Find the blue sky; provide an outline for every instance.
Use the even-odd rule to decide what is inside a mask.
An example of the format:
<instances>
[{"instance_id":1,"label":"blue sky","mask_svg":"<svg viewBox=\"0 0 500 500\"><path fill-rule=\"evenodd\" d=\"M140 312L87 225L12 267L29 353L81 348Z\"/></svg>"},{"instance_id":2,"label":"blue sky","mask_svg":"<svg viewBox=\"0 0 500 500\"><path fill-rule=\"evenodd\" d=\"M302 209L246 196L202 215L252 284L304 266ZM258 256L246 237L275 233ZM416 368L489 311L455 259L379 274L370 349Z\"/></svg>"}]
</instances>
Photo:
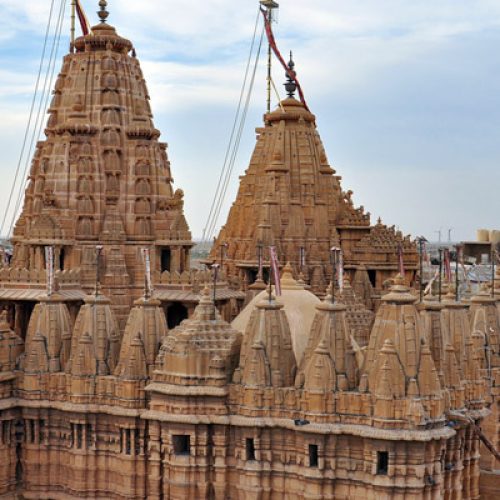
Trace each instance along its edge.
<instances>
[{"instance_id":1,"label":"blue sky","mask_svg":"<svg viewBox=\"0 0 500 500\"><path fill-rule=\"evenodd\" d=\"M293 49L301 81L331 162L343 179L343 188L354 190L354 201L388 224L400 227L403 232L435 239L439 227L447 237L447 228L453 228L453 239L472 239L478 227L500 229L500 57L500 1L494 0L348 0L282 0L275 32L283 53ZM224 156L238 98L257 11L257 0L222 1L214 0L153 1L109 0L110 23L135 43L150 90L155 121L169 147L175 184L186 192L186 214L194 235L201 235ZM2 152L0 163L0 204L4 204L18 159L33 90L50 0L0 0L0 145ZM239 176L246 170L255 140L254 127L260 126L265 105L265 75L262 61L242 142L221 223L236 194ZM91 21L96 22L97 1L82 0ZM273 79L279 84L285 79L276 65ZM65 52L68 40L63 40L60 56Z\"/></svg>"}]
</instances>

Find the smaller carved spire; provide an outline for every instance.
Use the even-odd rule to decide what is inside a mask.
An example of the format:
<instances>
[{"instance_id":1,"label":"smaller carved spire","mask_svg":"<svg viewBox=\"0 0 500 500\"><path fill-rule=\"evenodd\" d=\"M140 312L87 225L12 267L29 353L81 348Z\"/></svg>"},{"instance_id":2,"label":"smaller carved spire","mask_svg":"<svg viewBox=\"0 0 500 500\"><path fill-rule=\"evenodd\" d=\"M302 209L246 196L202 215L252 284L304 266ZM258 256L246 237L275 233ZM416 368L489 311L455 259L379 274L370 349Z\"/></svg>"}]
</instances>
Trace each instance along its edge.
<instances>
[{"instance_id":1,"label":"smaller carved spire","mask_svg":"<svg viewBox=\"0 0 500 500\"><path fill-rule=\"evenodd\" d=\"M165 316L161 308L161 303L154 299L139 299L134 304L134 306L129 315L122 341L120 350L119 361L115 371L115 375L124 377L129 369L131 357L135 356L135 360L139 360L138 356L134 354L138 345L137 338L139 338L144 352L145 364L147 368L146 372L150 372L154 369L155 362L162 340L167 335L167 326ZM142 358L140 361L142 367Z\"/></svg>"},{"instance_id":2,"label":"smaller carved spire","mask_svg":"<svg viewBox=\"0 0 500 500\"><path fill-rule=\"evenodd\" d=\"M373 371L370 375L369 382L370 388L374 395L381 398L398 399L405 397L405 376L403 368L392 340L387 339L378 354Z\"/></svg>"},{"instance_id":3,"label":"smaller carved spire","mask_svg":"<svg viewBox=\"0 0 500 500\"><path fill-rule=\"evenodd\" d=\"M336 389L337 376L334 362L331 357L328 343L326 338L323 338L313 354L305 371L304 378L304 389L310 391L319 391L323 392L332 391Z\"/></svg>"},{"instance_id":4,"label":"smaller carved spire","mask_svg":"<svg viewBox=\"0 0 500 500\"><path fill-rule=\"evenodd\" d=\"M75 325L72 338L71 354L70 359L66 365L66 372L74 374L75 365L78 361L79 342L84 334L89 336L92 342L92 348L91 352L97 367L96 375L109 375L113 373L116 367L119 356L120 339L121 339L117 321L111 308L111 301L101 295L97 297L88 297L79 312Z\"/></svg>"},{"instance_id":5,"label":"smaller carved spire","mask_svg":"<svg viewBox=\"0 0 500 500\"><path fill-rule=\"evenodd\" d=\"M148 370L145 352L145 348L139 332L131 341L129 351L129 357L127 361L124 365L120 375L121 378L129 380L139 380L148 378Z\"/></svg>"},{"instance_id":6,"label":"smaller carved spire","mask_svg":"<svg viewBox=\"0 0 500 500\"><path fill-rule=\"evenodd\" d=\"M44 338L39 331L34 336L30 351L27 353L27 359L25 367L25 371L27 374L42 373L48 373L49 369L49 359Z\"/></svg>"},{"instance_id":7,"label":"smaller carved spire","mask_svg":"<svg viewBox=\"0 0 500 500\"><path fill-rule=\"evenodd\" d=\"M280 387L288 387L292 386L295 378L297 366L293 350L289 324L282 305L274 301L263 301L258 303L252 314L245 332L246 341L242 349L239 371L242 375L241 380L242 385L256 385ZM246 366L247 362L254 366ZM264 367L269 365L269 371ZM270 378L265 375L269 373Z\"/></svg>"},{"instance_id":8,"label":"smaller carved spire","mask_svg":"<svg viewBox=\"0 0 500 500\"><path fill-rule=\"evenodd\" d=\"M289 72L286 73L287 82L284 85L287 92L289 98L295 98L295 92L297 88L297 84L296 84L294 79L291 77L290 72L295 78L296 72L294 71L295 65L293 59L293 55L291 50L290 53L290 59L288 63Z\"/></svg>"},{"instance_id":9,"label":"smaller carved spire","mask_svg":"<svg viewBox=\"0 0 500 500\"><path fill-rule=\"evenodd\" d=\"M350 348L350 334L346 319L346 307L341 304L332 304L328 297L316 307L317 311L311 329L307 346L299 367L299 374L295 383L301 388L305 383L311 387L311 378L316 372L314 366L321 357L321 364L326 371L331 365L326 366L326 360L323 356L325 349L334 371L333 376L323 382L330 385L329 390L342 390L341 384L345 387L345 381L347 381L347 387L355 385L355 364L354 353ZM322 375L326 376L325 370Z\"/></svg>"},{"instance_id":10,"label":"smaller carved spire","mask_svg":"<svg viewBox=\"0 0 500 500\"><path fill-rule=\"evenodd\" d=\"M5 371L11 371L15 369L18 357L21 355L24 350L24 342L10 327L7 317L7 312L3 310L0 314L0 372Z\"/></svg>"},{"instance_id":11,"label":"smaller carved spire","mask_svg":"<svg viewBox=\"0 0 500 500\"><path fill-rule=\"evenodd\" d=\"M106 23L109 13L106 8L108 4L106 0L100 0L99 3L100 11L98 11L98 15L101 21L101 23Z\"/></svg>"},{"instance_id":12,"label":"smaller carved spire","mask_svg":"<svg viewBox=\"0 0 500 500\"><path fill-rule=\"evenodd\" d=\"M89 333L90 332L84 332L80 338L77 347L73 364L72 375L82 377L93 377L97 374L98 368L96 358L94 352L93 341Z\"/></svg>"}]
</instances>

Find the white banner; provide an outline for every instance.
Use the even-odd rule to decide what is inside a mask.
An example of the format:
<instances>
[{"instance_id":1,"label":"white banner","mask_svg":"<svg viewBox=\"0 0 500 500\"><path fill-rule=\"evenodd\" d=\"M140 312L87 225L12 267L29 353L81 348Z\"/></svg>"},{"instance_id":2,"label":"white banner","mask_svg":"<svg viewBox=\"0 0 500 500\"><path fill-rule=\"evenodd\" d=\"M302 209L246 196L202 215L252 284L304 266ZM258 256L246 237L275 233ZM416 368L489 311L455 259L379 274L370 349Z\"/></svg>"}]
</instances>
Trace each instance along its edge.
<instances>
[{"instance_id":1,"label":"white banner","mask_svg":"<svg viewBox=\"0 0 500 500\"><path fill-rule=\"evenodd\" d=\"M142 248L142 254L145 267L145 290L147 298L151 297L152 293L152 284L151 271L150 248Z\"/></svg>"},{"instance_id":2,"label":"white banner","mask_svg":"<svg viewBox=\"0 0 500 500\"><path fill-rule=\"evenodd\" d=\"M53 294L54 288L54 246L46 246L45 249L46 272L47 278L47 294L49 297Z\"/></svg>"}]
</instances>

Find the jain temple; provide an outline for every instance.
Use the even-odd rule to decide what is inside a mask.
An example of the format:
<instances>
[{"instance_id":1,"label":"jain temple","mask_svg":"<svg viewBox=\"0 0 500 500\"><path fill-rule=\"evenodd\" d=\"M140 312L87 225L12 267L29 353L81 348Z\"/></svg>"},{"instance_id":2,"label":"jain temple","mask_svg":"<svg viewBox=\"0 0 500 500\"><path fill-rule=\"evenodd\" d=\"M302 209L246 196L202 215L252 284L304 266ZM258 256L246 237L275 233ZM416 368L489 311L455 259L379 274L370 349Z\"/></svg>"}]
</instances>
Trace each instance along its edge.
<instances>
[{"instance_id":1,"label":"jain temple","mask_svg":"<svg viewBox=\"0 0 500 500\"><path fill-rule=\"evenodd\" d=\"M73 41L55 83L44 140L37 144L21 211L11 237L13 255L0 266L0 499L303 500L492 500L500 498L500 267L492 281L473 293L458 294L455 281L445 278L423 294L417 242L359 208L328 160L313 113L299 96L292 61L288 64L288 96L262 117L254 151L227 219L203 266L192 267L193 238L184 213L184 192L174 188L167 147L155 126L146 82L132 43L108 23L107 2L100 0L99 23Z\"/></svg>"}]
</instances>

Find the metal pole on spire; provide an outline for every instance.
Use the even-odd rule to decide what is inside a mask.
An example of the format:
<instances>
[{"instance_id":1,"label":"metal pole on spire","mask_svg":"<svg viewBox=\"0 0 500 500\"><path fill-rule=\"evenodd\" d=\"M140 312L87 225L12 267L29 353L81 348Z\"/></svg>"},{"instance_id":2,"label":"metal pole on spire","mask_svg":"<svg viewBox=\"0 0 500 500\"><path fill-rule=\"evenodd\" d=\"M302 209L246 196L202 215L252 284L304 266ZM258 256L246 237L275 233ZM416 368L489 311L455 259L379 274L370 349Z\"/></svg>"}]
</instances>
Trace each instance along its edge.
<instances>
[{"instance_id":1,"label":"metal pole on spire","mask_svg":"<svg viewBox=\"0 0 500 500\"><path fill-rule=\"evenodd\" d=\"M270 42L268 45L268 55L267 78L267 112L269 113L271 110L271 102L272 80L272 48ZM270 24L272 23L273 19L273 10L279 8L279 4L273 0L260 0L261 6L267 8L267 17Z\"/></svg>"},{"instance_id":2,"label":"metal pole on spire","mask_svg":"<svg viewBox=\"0 0 500 500\"><path fill-rule=\"evenodd\" d=\"M75 41L76 20L76 1L78 0L72 0L71 3L71 32L70 30L71 36L71 45L72 47Z\"/></svg>"}]
</instances>

